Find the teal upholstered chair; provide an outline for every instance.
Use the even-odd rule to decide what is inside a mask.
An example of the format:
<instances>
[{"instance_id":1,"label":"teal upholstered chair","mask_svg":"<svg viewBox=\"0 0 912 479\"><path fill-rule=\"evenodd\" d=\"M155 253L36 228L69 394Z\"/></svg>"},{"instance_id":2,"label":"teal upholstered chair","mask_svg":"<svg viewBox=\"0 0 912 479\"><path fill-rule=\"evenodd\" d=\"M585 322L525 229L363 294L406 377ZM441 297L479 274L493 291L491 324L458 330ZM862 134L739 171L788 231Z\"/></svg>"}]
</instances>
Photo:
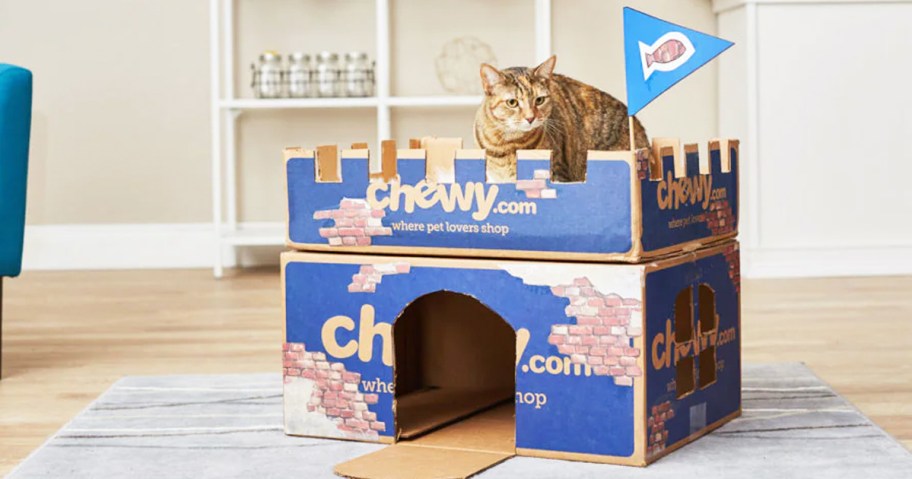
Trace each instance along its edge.
<instances>
[{"instance_id":1,"label":"teal upholstered chair","mask_svg":"<svg viewBox=\"0 0 912 479\"><path fill-rule=\"evenodd\" d=\"M2 374L2 305L3 301L2 284L4 276L14 277L20 273L21 268L25 218L27 170L31 117L32 89L32 75L30 71L16 66L0 63L0 374Z\"/></svg>"}]
</instances>

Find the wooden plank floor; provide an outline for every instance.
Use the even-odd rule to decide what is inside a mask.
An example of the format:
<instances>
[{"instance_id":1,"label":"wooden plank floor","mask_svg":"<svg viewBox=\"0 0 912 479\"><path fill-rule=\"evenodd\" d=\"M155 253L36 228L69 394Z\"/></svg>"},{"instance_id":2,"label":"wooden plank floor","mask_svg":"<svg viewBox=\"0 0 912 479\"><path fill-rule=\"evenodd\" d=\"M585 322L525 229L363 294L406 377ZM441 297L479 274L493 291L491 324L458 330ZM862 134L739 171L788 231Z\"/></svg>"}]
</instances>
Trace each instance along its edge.
<instances>
[{"instance_id":1,"label":"wooden plank floor","mask_svg":"<svg viewBox=\"0 0 912 479\"><path fill-rule=\"evenodd\" d=\"M278 371L281 359L282 323L278 273L274 269L241 272L222 280L213 280L209 271L28 272L18 279L5 279L5 307L3 377L0 383L0 475L4 474L122 375ZM886 430L912 448L912 277L887 278L747 281L743 288L743 344L745 361L803 361Z\"/></svg>"}]
</instances>

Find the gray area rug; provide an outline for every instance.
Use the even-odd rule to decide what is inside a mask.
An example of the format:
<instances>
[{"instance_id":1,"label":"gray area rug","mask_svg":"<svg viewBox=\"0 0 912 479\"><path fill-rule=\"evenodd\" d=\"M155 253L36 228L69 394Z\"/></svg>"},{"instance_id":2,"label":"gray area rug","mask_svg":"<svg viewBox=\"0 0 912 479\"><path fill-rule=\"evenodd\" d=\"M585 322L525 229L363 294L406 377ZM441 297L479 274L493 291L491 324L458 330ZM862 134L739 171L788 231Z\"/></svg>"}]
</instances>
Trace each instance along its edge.
<instances>
[{"instance_id":1,"label":"gray area rug","mask_svg":"<svg viewBox=\"0 0 912 479\"><path fill-rule=\"evenodd\" d=\"M131 377L120 380L11 473L10 478L134 478L161 477L175 478L274 477L312 479L333 478L333 465L384 446L284 436L282 429L282 379L277 373L242 375ZM877 427L800 363L745 366L743 417L644 469L516 457L475 477L482 479L511 478L535 479L642 478L782 478L802 477L894 479L912 477L912 454Z\"/></svg>"}]
</instances>

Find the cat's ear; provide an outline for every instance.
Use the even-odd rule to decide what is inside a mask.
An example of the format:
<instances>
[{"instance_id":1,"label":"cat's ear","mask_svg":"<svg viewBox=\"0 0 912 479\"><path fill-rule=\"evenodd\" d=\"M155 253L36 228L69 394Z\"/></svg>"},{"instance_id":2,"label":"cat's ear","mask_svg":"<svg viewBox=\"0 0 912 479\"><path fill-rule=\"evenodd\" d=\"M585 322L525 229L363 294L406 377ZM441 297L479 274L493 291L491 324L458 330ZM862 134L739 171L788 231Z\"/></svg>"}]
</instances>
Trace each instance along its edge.
<instances>
[{"instance_id":1,"label":"cat's ear","mask_svg":"<svg viewBox=\"0 0 912 479\"><path fill-rule=\"evenodd\" d=\"M556 55L552 55L551 57L546 60L541 64L534 69L533 72L534 75L547 79L551 79L556 62Z\"/></svg>"},{"instance_id":2,"label":"cat's ear","mask_svg":"<svg viewBox=\"0 0 912 479\"><path fill-rule=\"evenodd\" d=\"M504 77L502 73L494 67L486 63L482 63L480 71L480 74L484 91L488 94L492 93L494 87L504 81Z\"/></svg>"}]
</instances>

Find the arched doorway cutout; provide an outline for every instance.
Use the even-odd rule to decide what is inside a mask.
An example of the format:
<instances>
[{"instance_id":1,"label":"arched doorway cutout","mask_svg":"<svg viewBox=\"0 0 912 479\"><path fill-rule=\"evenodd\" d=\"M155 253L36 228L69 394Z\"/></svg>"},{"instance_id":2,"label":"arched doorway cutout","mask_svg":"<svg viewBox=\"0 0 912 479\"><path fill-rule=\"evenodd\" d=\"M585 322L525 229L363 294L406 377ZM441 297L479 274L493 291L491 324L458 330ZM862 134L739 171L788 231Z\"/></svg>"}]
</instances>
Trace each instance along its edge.
<instances>
[{"instance_id":1,"label":"arched doorway cutout","mask_svg":"<svg viewBox=\"0 0 912 479\"><path fill-rule=\"evenodd\" d=\"M516 337L514 329L498 314L473 297L449 291L437 291L420 297L404 308L393 324L392 332L394 349L394 405L397 440L413 440L427 434L422 440L442 439L445 432L452 437L458 425L446 428L449 424L480 420L497 422L498 426L483 428L489 440L495 440L512 450L515 439L514 399L515 395ZM466 440L453 436L452 441ZM442 428L438 433L426 434Z\"/></svg>"}]
</instances>

